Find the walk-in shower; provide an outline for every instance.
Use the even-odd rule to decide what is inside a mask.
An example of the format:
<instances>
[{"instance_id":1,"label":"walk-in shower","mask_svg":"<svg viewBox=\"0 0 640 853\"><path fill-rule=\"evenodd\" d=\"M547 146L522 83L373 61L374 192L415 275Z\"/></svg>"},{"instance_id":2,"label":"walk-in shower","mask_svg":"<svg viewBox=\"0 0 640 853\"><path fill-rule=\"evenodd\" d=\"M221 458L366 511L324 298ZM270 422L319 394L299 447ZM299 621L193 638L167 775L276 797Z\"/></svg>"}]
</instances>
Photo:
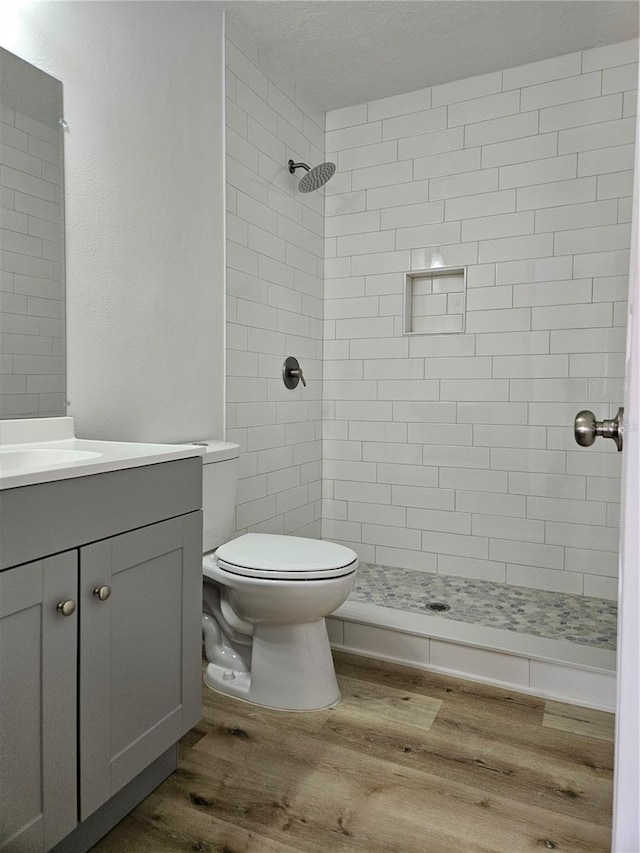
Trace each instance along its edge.
<instances>
[{"instance_id":1,"label":"walk-in shower","mask_svg":"<svg viewBox=\"0 0 640 853\"><path fill-rule=\"evenodd\" d=\"M577 412L593 412L583 427L611 420L624 398L626 294L631 222L637 41L576 52L467 79L332 109L310 111L300 92L292 106L268 68L234 62L228 119L230 132L243 134L243 168L229 151L229 432L243 447L246 469L236 510L239 534L250 528L338 542L358 552L361 566L352 595L326 622L334 648L500 683L524 692L611 709L615 703L615 654L621 456L609 440L585 449L574 442L573 425ZM304 363L307 386L281 396L275 385L285 355L292 350ZM315 168L325 160L339 165L323 192L312 192ZM258 102L246 98L258 72L270 81ZM257 129L266 120L278 143ZM412 284L409 307L404 285ZM264 176L275 178L266 192Z\"/></svg>"}]
</instances>

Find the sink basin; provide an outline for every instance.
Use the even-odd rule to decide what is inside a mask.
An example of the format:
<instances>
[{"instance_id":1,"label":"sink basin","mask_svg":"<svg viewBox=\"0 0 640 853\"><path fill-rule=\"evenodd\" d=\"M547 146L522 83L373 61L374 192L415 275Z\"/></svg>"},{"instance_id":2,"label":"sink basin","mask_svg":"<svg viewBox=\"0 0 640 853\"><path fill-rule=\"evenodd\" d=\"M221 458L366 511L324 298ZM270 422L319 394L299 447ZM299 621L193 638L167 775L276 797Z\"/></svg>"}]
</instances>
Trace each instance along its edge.
<instances>
[{"instance_id":1,"label":"sink basin","mask_svg":"<svg viewBox=\"0 0 640 853\"><path fill-rule=\"evenodd\" d=\"M79 439L75 437L74 419L70 417L18 419L0 420L0 492L7 489L111 472L130 468L180 460L204 454L204 447L197 444L166 444Z\"/></svg>"},{"instance_id":2,"label":"sink basin","mask_svg":"<svg viewBox=\"0 0 640 853\"><path fill-rule=\"evenodd\" d=\"M0 454L0 471L6 473L17 470L29 469L30 470L57 465L67 465L76 462L80 462L101 457L103 453L72 449L50 448L31 448L27 449L4 449Z\"/></svg>"}]
</instances>

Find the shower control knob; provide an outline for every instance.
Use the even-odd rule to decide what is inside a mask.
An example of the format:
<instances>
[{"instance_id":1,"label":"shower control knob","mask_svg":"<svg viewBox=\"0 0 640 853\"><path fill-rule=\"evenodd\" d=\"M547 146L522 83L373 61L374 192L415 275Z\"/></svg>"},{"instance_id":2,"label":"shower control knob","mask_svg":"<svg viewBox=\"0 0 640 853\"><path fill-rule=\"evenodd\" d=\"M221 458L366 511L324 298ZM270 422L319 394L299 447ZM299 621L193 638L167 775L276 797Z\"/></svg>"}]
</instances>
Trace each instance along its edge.
<instances>
[{"instance_id":1,"label":"shower control knob","mask_svg":"<svg viewBox=\"0 0 640 853\"><path fill-rule=\"evenodd\" d=\"M93 594L96 598L101 601L106 601L111 595L111 587L107 585L103 585L95 588L94 587Z\"/></svg>"},{"instance_id":2,"label":"shower control knob","mask_svg":"<svg viewBox=\"0 0 640 853\"><path fill-rule=\"evenodd\" d=\"M289 374L294 378L298 378L302 383L304 388L306 385L306 381L304 377L302 369L298 368L299 369L292 369Z\"/></svg>"},{"instance_id":3,"label":"shower control knob","mask_svg":"<svg viewBox=\"0 0 640 853\"><path fill-rule=\"evenodd\" d=\"M587 410L580 411L576 416L574 424L574 434L576 442L581 446L586 447L592 446L597 437L611 438L615 443L619 452L623 447L623 423L624 409L620 406L615 418L597 421L594 414Z\"/></svg>"},{"instance_id":4,"label":"shower control knob","mask_svg":"<svg viewBox=\"0 0 640 853\"><path fill-rule=\"evenodd\" d=\"M292 389L296 388L300 380L305 388L306 386L306 381L304 377L302 369L299 364L298 360L294 357L289 356L285 361L283 365L282 374L284 383L287 388Z\"/></svg>"}]
</instances>

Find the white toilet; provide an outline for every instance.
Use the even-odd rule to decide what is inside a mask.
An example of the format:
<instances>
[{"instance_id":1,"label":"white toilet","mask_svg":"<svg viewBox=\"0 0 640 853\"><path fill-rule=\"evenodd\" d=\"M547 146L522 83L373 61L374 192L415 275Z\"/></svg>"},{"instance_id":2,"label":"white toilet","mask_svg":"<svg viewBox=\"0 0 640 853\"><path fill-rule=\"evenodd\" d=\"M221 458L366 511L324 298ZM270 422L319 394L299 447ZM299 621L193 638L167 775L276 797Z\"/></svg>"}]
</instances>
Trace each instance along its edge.
<instances>
[{"instance_id":1,"label":"white toilet","mask_svg":"<svg viewBox=\"0 0 640 853\"><path fill-rule=\"evenodd\" d=\"M338 544L318 540L271 534L247 534L227 542L233 531L239 445L227 442L207 441L203 462L204 555L203 564L203 634L208 665L204 677L205 684L215 690L258 705L285 710L315 710L333 706L340 698L324 618L345 601L353 585L358 558L354 551Z\"/></svg>"}]
</instances>

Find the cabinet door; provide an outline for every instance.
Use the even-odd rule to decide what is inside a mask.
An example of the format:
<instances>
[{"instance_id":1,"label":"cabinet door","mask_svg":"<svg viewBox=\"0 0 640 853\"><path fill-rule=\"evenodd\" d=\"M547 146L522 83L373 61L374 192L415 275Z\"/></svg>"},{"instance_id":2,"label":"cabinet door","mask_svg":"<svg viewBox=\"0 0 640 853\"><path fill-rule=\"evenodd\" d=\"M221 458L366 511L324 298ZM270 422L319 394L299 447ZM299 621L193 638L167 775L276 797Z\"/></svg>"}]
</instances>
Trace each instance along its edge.
<instances>
[{"instance_id":1,"label":"cabinet door","mask_svg":"<svg viewBox=\"0 0 640 853\"><path fill-rule=\"evenodd\" d=\"M202 596L202 513L195 512L81 548L80 552L80 816L85 819L180 738L200 718L201 686L200 660ZM102 601L95 592L106 585L112 589L109 597Z\"/></svg>"},{"instance_id":2,"label":"cabinet door","mask_svg":"<svg viewBox=\"0 0 640 853\"><path fill-rule=\"evenodd\" d=\"M77 599L77 554L74 550L0 573L0 851L37 851L49 849L75 828L77 821L76 794L76 733L77 611L66 617L57 610L57 603Z\"/></svg>"}]
</instances>

